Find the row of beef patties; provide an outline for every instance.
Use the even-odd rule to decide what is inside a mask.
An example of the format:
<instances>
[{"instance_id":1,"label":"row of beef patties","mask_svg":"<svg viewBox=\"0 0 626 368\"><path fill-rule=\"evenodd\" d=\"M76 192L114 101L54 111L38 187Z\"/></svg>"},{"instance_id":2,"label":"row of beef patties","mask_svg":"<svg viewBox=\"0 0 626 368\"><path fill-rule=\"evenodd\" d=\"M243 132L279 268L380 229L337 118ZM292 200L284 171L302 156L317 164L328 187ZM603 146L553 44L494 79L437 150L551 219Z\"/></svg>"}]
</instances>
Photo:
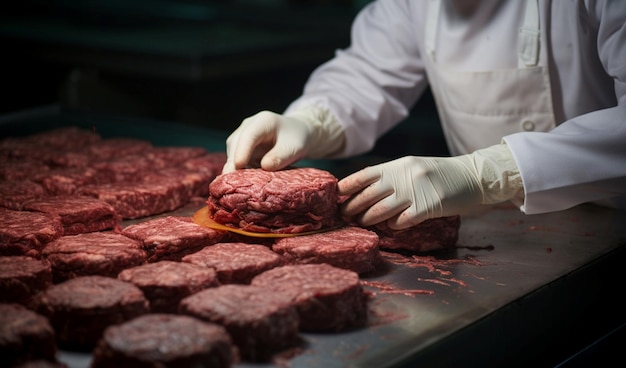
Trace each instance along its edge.
<instances>
[{"instance_id":1,"label":"row of beef patties","mask_svg":"<svg viewBox=\"0 0 626 368\"><path fill-rule=\"evenodd\" d=\"M48 319L54 332L54 340L62 349L92 351L95 366L120 366L122 359L189 359L183 351L169 351L177 357L165 356L138 357L137 344L145 337L119 332L126 329L152 332L166 339L159 344L175 344L167 340L181 315L216 324L224 329L236 353L227 360L264 361L283 350L298 347L300 331L316 331L333 332L366 327L368 319L368 297L360 282L360 276L376 271L381 264L380 238L376 232L356 226L345 226L322 233L273 239L258 239L204 227L183 216L164 216L140 221L116 231L105 231L63 236L46 244L39 259L25 256L0 256L0 303L20 305ZM28 350L15 359L34 354Z\"/></svg>"},{"instance_id":2,"label":"row of beef patties","mask_svg":"<svg viewBox=\"0 0 626 368\"><path fill-rule=\"evenodd\" d=\"M0 323L7 328L0 329L0 355L13 365L38 360L58 362L58 349L92 353L92 367L116 367L140 364L164 365L188 363L194 366L228 367L238 361L269 361L275 355L289 349L305 348L301 332L308 331L338 332L366 326L368 297L356 272L324 264L280 265L258 273L247 283L222 283L215 269L188 262L162 261L124 269L117 277L97 276L80 276L55 284L50 284L34 295L29 305L0 301ZM13 264L31 262L28 268L39 281L51 276L46 261L27 257L0 257L12 259Z\"/></svg>"},{"instance_id":3,"label":"row of beef patties","mask_svg":"<svg viewBox=\"0 0 626 368\"><path fill-rule=\"evenodd\" d=\"M61 236L119 229L123 220L147 217L172 211L191 203L204 201L208 193L208 184L219 174L226 159L225 152L210 152L201 147L179 146L158 147L145 140L130 138L103 138L96 132L75 127L65 127L23 137L11 137L0 140L0 220L4 225L0 231L0 255L22 255L37 256L45 244Z\"/></svg>"}]
</instances>

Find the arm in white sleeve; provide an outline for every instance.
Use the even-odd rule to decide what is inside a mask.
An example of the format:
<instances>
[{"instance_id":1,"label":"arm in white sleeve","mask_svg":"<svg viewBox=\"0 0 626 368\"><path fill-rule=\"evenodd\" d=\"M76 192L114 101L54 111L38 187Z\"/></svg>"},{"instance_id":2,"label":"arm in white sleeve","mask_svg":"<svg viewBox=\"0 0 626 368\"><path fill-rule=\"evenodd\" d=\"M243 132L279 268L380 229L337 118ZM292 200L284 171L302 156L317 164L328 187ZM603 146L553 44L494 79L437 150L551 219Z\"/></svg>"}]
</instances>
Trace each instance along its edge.
<instances>
[{"instance_id":1,"label":"arm in white sleeve","mask_svg":"<svg viewBox=\"0 0 626 368\"><path fill-rule=\"evenodd\" d=\"M512 152L520 172L525 190L525 200L520 209L527 214L535 214L563 210L582 203L622 196L626 196L626 105L621 105L614 108L589 113L569 121L550 132L530 132L513 134L504 138Z\"/></svg>"},{"instance_id":2,"label":"arm in white sleeve","mask_svg":"<svg viewBox=\"0 0 626 368\"><path fill-rule=\"evenodd\" d=\"M408 116L411 107L423 93L427 85L427 81L418 48L419 37L415 35L416 29L420 29L419 20L413 19L416 11L412 7L423 5L407 1L377 1L371 3L360 12L353 23L350 47L344 50L338 50L334 58L316 69L312 74L306 84L302 95L287 108L286 114L313 106L329 111L343 127L346 140L342 150L332 157L346 157L366 152L372 148L379 137Z\"/></svg>"}]
</instances>

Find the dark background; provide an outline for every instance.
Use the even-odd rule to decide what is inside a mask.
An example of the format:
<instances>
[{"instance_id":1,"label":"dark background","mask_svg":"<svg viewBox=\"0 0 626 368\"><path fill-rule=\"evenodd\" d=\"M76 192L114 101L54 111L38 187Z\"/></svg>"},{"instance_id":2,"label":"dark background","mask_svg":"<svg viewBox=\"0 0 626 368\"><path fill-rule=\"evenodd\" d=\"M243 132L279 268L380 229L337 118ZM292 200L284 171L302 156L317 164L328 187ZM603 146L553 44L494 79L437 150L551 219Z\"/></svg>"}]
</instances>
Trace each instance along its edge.
<instances>
[{"instance_id":1,"label":"dark background","mask_svg":"<svg viewBox=\"0 0 626 368\"><path fill-rule=\"evenodd\" d=\"M351 22L358 11L370 1L366 0L293 0L271 1L183 0L25 0L0 15L0 40L3 50L1 75L5 97L0 100L0 115L49 104L93 112L104 112L208 127L230 132L245 118L261 110L282 111L301 93L303 86L313 69L333 56L336 50L348 46ZM415 107L412 116L381 139L371 154L392 159L407 154L447 155L431 95L427 94Z\"/></svg>"}]
</instances>

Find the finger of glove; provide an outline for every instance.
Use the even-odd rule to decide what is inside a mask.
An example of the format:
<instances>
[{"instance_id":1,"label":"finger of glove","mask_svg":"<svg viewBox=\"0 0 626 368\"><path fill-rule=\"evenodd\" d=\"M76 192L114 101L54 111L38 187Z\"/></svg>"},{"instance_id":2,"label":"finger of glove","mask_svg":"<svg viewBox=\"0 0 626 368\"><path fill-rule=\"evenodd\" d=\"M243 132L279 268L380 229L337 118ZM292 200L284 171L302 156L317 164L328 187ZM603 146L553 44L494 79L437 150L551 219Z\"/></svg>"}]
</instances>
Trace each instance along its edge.
<instances>
[{"instance_id":1,"label":"finger of glove","mask_svg":"<svg viewBox=\"0 0 626 368\"><path fill-rule=\"evenodd\" d=\"M421 211L417 211L416 204L413 204L402 211L396 215L391 217L387 221L387 226L391 229L396 230L400 230L408 228L415 226L424 221L430 218L429 213L423 210Z\"/></svg>"},{"instance_id":2,"label":"finger of glove","mask_svg":"<svg viewBox=\"0 0 626 368\"><path fill-rule=\"evenodd\" d=\"M265 154L261 160L260 165L264 170L273 171L282 169L294 163L302 158L302 154L298 154L294 146L277 143L274 147Z\"/></svg>"},{"instance_id":3,"label":"finger of glove","mask_svg":"<svg viewBox=\"0 0 626 368\"><path fill-rule=\"evenodd\" d=\"M275 144L267 152L263 157L261 161L261 167L266 170L278 170L288 166L303 158L306 154L306 146L307 135L300 125L293 123L290 125L285 125L282 129L277 132Z\"/></svg>"},{"instance_id":4,"label":"finger of glove","mask_svg":"<svg viewBox=\"0 0 626 368\"><path fill-rule=\"evenodd\" d=\"M351 195L358 192L362 190L373 183L381 179L381 173L377 166L368 167L363 169L348 176L338 182L338 194L342 196L347 195Z\"/></svg>"},{"instance_id":5,"label":"finger of glove","mask_svg":"<svg viewBox=\"0 0 626 368\"><path fill-rule=\"evenodd\" d=\"M228 146L228 160L232 160L233 166L237 169L243 168L247 166L255 155L262 158L272 145L276 137L276 125L271 119L271 115L259 113L245 120L232 136L232 141ZM259 153L259 148L263 151Z\"/></svg>"},{"instance_id":6,"label":"finger of glove","mask_svg":"<svg viewBox=\"0 0 626 368\"><path fill-rule=\"evenodd\" d=\"M234 152L239 140L239 135L241 127L239 127L229 135L229 136L226 140L226 149L227 159L222 169L222 173L228 173L236 170L237 168L234 161Z\"/></svg>"},{"instance_id":7,"label":"finger of glove","mask_svg":"<svg viewBox=\"0 0 626 368\"><path fill-rule=\"evenodd\" d=\"M401 213L411 205L410 202L399 200L393 194L387 196L370 206L358 215L356 216L358 223L364 226L370 226L387 220L396 216Z\"/></svg>"},{"instance_id":8,"label":"finger of glove","mask_svg":"<svg viewBox=\"0 0 626 368\"><path fill-rule=\"evenodd\" d=\"M394 188L387 186L381 181L377 181L362 189L360 192L355 193L344 202L341 209L344 216L349 217L355 216L365 211L370 207L384 198L394 194Z\"/></svg>"}]
</instances>

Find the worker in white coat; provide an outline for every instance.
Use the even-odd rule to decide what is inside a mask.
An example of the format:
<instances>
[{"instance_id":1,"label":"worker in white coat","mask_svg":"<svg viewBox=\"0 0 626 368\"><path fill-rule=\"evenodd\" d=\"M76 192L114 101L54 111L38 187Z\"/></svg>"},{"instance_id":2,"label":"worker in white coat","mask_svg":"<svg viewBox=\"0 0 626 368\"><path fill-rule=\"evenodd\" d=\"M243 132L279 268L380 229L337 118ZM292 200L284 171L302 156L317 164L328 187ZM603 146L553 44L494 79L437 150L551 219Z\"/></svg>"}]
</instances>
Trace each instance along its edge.
<instances>
[{"instance_id":1,"label":"worker in white coat","mask_svg":"<svg viewBox=\"0 0 626 368\"><path fill-rule=\"evenodd\" d=\"M427 87L431 87L451 157L428 157L408 156L362 169L338 181L339 193L351 196L342 206L342 213L366 226L385 221L392 228L403 229L430 218L459 214L480 205L512 201L527 215L563 210L585 202L603 201L619 205L626 197L626 1L612 0L541 1L495 0L379 0L364 6L353 23L351 45L312 73L301 95L282 114L264 111L245 119L227 140L227 161L224 172L257 165L267 170L279 170L303 158L342 158L368 152L379 137L403 120Z\"/></svg>"}]
</instances>

